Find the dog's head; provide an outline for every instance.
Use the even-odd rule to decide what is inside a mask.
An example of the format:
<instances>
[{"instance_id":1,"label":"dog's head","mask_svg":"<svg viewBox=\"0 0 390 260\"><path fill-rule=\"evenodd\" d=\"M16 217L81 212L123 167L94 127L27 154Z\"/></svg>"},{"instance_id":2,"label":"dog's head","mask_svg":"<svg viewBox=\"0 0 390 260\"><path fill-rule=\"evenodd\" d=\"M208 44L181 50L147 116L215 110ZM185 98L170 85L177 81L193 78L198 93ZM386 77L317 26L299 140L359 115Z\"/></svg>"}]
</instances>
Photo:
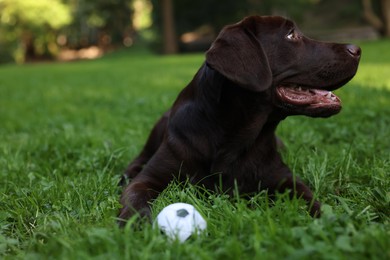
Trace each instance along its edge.
<instances>
[{"instance_id":1,"label":"dog's head","mask_svg":"<svg viewBox=\"0 0 390 260\"><path fill-rule=\"evenodd\" d=\"M267 91L271 93L270 102L287 115L306 115L316 117L326 117L338 113L341 108L341 103L339 98L331 92L347 83L356 74L361 52L360 48L354 45L319 42L309 39L303 35L293 22L281 17L267 16L263 17L257 16L250 16L236 24L228 26L223 29L206 54L206 61L209 66L220 73L231 81L250 91L261 92Z\"/></svg>"}]
</instances>

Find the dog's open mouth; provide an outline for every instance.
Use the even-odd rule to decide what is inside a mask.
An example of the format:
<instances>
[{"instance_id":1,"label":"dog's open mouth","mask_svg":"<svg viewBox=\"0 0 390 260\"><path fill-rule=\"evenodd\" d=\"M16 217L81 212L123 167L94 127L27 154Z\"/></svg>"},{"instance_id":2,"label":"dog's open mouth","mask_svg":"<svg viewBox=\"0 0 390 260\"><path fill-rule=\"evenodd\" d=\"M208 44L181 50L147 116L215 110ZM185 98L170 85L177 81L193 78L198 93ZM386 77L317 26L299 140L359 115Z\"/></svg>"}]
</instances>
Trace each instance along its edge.
<instances>
[{"instance_id":1,"label":"dog's open mouth","mask_svg":"<svg viewBox=\"0 0 390 260\"><path fill-rule=\"evenodd\" d=\"M276 93L278 100L279 106L280 106L289 112L293 114L299 114L311 116L316 117L327 117L337 113L341 110L341 102L339 98L330 91L312 88L308 88L299 86L281 86L276 87Z\"/></svg>"}]
</instances>

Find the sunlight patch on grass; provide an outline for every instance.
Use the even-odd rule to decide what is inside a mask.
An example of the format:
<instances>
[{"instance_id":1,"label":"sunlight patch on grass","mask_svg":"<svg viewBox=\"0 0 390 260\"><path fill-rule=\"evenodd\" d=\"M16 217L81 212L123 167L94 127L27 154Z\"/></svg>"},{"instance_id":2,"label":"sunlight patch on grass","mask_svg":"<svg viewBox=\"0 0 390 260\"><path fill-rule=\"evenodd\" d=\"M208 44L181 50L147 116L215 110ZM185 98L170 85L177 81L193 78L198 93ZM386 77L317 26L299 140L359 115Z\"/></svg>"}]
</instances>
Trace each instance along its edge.
<instances>
[{"instance_id":1,"label":"sunlight patch on grass","mask_svg":"<svg viewBox=\"0 0 390 260\"><path fill-rule=\"evenodd\" d=\"M389 73L390 69L390 60L388 63L378 64L374 63L370 63L360 64L358 72L352 82L354 82L362 86L367 87L382 89L386 89L390 91L390 77Z\"/></svg>"}]
</instances>

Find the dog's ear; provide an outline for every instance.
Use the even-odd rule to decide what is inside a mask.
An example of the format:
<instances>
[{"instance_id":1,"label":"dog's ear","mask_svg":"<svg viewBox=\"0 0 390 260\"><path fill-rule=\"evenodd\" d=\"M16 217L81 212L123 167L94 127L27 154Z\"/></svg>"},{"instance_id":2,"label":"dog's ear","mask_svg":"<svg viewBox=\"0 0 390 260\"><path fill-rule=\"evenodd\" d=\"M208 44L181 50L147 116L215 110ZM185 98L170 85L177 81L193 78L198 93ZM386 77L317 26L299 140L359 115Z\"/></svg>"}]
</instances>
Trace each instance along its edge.
<instances>
[{"instance_id":1,"label":"dog's ear","mask_svg":"<svg viewBox=\"0 0 390 260\"><path fill-rule=\"evenodd\" d=\"M206 54L206 61L209 66L217 71L233 82L247 89L258 92L263 91L270 87L272 83L272 73L267 58L261 45L250 28L249 28L241 23L225 27L218 36Z\"/></svg>"}]
</instances>

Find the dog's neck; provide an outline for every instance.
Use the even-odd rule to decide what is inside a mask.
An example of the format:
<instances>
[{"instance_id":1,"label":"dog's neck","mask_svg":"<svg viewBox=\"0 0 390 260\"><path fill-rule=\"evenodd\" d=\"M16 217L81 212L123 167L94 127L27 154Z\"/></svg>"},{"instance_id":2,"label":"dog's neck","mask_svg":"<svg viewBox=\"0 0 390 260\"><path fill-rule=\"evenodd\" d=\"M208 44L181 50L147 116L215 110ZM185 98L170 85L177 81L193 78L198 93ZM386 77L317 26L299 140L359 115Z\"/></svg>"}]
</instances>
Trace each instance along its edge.
<instances>
[{"instance_id":1,"label":"dog's neck","mask_svg":"<svg viewBox=\"0 0 390 260\"><path fill-rule=\"evenodd\" d=\"M275 108L272 103L271 91L257 92L250 91L229 80L224 76L204 63L193 80L187 87L189 92L195 93L194 98L199 100L199 110L212 121L216 126L229 131L228 136L245 136L248 143L263 142L259 139L269 139L269 135L273 135L278 124L282 118L276 116L273 112Z\"/></svg>"},{"instance_id":2,"label":"dog's neck","mask_svg":"<svg viewBox=\"0 0 390 260\"><path fill-rule=\"evenodd\" d=\"M196 98L200 100L202 105L213 106L213 109L206 111L216 111L228 116L233 119L237 116L240 122L246 119L249 120L257 118L260 113L262 118L264 118L264 124L268 121L278 122L285 118L276 116L275 107L272 100L271 87L267 90L260 92L254 92L242 87L238 84L231 81L223 75L209 66L208 66L206 61L199 70L193 81L186 87L193 89Z\"/></svg>"},{"instance_id":3,"label":"dog's neck","mask_svg":"<svg viewBox=\"0 0 390 260\"><path fill-rule=\"evenodd\" d=\"M270 94L271 91L265 92L251 92L230 81L221 74L204 64L200 69L197 74L187 87L182 90L174 104L171 111L169 131L178 136L182 136L188 142L192 150L196 150L201 154L207 154L209 157L220 156L224 157L225 152L233 156L229 156L225 161L227 165L238 159L234 156L244 156L257 150L257 147L262 147L261 154L274 154L276 150L275 130L280 120L274 117L274 108ZM185 129L181 127L183 120L192 122L187 123ZM198 139L194 142L193 134L189 133L196 133ZM191 139L186 137L191 135Z\"/></svg>"}]
</instances>

